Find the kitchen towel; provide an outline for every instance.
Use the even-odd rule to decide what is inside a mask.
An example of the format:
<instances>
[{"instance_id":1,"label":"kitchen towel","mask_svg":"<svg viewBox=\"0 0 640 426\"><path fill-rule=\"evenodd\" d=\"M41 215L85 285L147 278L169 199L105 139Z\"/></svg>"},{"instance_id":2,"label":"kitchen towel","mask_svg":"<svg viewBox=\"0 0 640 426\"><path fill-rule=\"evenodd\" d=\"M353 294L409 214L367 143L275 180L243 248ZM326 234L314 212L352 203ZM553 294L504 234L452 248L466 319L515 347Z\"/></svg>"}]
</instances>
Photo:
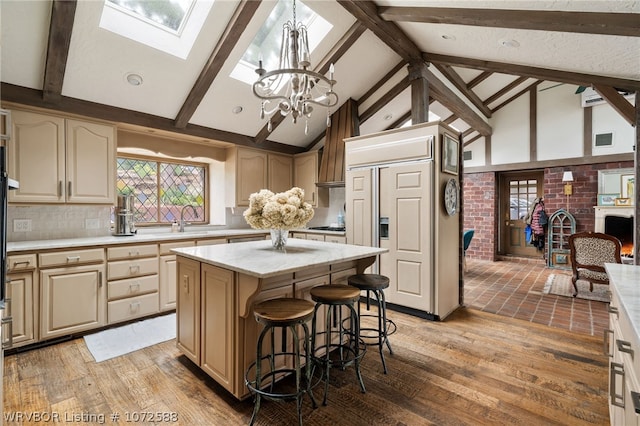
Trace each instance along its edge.
<instances>
[{"instance_id":1,"label":"kitchen towel","mask_svg":"<svg viewBox=\"0 0 640 426\"><path fill-rule=\"evenodd\" d=\"M140 321L123 326L102 331L84 336L84 341L97 363L113 358L156 344L172 339L176 337L176 318L175 313L152 318Z\"/></svg>"}]
</instances>

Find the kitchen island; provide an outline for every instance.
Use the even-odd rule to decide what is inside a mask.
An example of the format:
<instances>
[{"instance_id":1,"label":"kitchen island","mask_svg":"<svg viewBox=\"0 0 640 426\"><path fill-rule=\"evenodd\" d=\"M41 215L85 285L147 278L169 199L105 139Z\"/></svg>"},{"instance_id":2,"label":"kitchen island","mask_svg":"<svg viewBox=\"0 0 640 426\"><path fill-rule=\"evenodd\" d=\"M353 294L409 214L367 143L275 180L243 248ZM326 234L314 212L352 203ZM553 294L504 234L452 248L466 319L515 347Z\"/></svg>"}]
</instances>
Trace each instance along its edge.
<instances>
[{"instance_id":1,"label":"kitchen island","mask_svg":"<svg viewBox=\"0 0 640 426\"><path fill-rule=\"evenodd\" d=\"M284 297L295 297L311 300L310 291L314 286L332 284L345 284L348 276L365 271L385 249L297 239L289 239L285 252L273 249L270 240L248 242L229 245L191 247L172 250L177 256L177 347L192 361L237 398L242 399L249 395L244 382L244 372L255 359L256 343L260 329L252 314L252 305L263 300ZM276 345L282 345L282 336L277 336ZM287 338L285 343L292 346L292 338ZM270 345L266 338L265 345Z\"/></svg>"}]
</instances>

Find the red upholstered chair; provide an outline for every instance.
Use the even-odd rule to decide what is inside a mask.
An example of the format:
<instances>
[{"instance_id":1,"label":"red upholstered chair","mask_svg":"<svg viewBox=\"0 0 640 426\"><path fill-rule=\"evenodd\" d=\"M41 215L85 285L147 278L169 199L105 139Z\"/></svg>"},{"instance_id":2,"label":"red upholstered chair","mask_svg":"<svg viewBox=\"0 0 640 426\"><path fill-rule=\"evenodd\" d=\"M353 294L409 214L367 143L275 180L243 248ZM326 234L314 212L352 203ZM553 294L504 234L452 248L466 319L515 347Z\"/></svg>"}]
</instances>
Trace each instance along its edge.
<instances>
[{"instance_id":1,"label":"red upholstered chair","mask_svg":"<svg viewBox=\"0 0 640 426\"><path fill-rule=\"evenodd\" d=\"M621 243L617 238L603 233L589 232L584 232L569 235L569 243L570 255L572 270L572 282L574 289L573 297L577 296L578 291L576 281L583 280L590 282L590 291L593 291L593 283L605 284L609 285L609 280L604 267L604 263L621 263Z\"/></svg>"}]
</instances>

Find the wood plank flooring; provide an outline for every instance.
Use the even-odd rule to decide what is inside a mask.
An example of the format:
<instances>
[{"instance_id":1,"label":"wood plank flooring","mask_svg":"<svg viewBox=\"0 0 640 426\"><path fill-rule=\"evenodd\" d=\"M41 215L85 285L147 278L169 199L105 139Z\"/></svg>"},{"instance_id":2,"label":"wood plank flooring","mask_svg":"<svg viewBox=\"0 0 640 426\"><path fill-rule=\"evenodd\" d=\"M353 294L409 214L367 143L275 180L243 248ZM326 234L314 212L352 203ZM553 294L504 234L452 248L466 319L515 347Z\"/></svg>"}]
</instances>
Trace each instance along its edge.
<instances>
[{"instance_id":1,"label":"wood plank flooring","mask_svg":"<svg viewBox=\"0 0 640 426\"><path fill-rule=\"evenodd\" d=\"M399 327L391 339L395 355L387 355L388 375L383 375L378 352L371 348L364 358L362 367L367 393L361 394L352 368L332 373L328 405L313 409L308 398L304 399L303 412L305 425L605 425L609 424L607 397L607 357L603 355L601 338L559 329L462 307L443 322L433 322L391 311L389 315ZM7 421L7 416L23 413L57 413L61 421L74 419L95 420L75 424L99 424L103 414L105 424L143 424L125 413L173 413L180 425L247 425L254 407L251 400L237 401L180 354L173 340L97 364L81 338L51 346L8 356L5 360L4 411L6 425L37 423ZM295 403L263 402L256 425L296 425ZM321 401L322 385L313 389L317 400ZM111 413L120 413L119 421L114 421Z\"/></svg>"}]
</instances>

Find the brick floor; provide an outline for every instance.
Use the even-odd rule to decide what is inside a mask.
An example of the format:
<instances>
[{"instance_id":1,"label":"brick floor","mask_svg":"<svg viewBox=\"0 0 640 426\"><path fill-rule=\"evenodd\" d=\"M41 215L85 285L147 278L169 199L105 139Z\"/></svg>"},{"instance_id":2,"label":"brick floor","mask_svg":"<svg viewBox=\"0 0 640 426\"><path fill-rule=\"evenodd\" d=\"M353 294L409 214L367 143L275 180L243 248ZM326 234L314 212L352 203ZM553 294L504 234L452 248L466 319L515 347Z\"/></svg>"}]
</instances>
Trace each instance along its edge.
<instances>
[{"instance_id":1,"label":"brick floor","mask_svg":"<svg viewBox=\"0 0 640 426\"><path fill-rule=\"evenodd\" d=\"M548 268L541 262L526 262L503 260L494 262L475 260L468 258L465 279L464 305L468 307L509 317L521 319L554 327L601 337L604 329L608 329L609 316L607 311L608 303L542 293L549 274L562 274L571 275L571 271Z\"/></svg>"}]
</instances>

